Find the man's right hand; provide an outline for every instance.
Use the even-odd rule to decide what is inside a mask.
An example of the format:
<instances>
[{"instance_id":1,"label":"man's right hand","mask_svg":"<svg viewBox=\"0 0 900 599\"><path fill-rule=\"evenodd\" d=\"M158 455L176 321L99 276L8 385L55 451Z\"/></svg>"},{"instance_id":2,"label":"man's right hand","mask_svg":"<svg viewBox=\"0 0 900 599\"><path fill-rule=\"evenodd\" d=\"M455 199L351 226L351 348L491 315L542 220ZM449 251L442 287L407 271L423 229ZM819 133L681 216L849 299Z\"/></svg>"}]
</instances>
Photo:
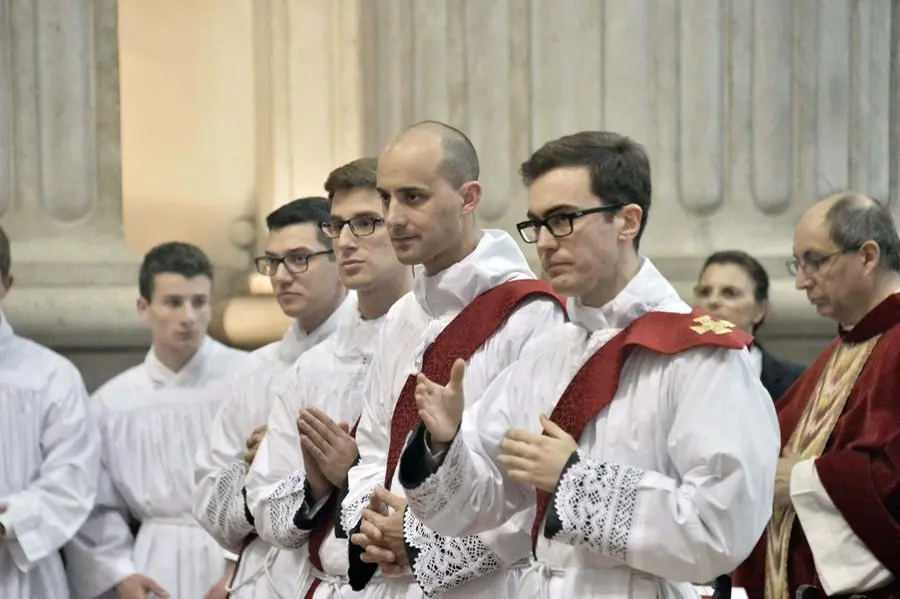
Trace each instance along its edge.
<instances>
[{"instance_id":1,"label":"man's right hand","mask_svg":"<svg viewBox=\"0 0 900 599\"><path fill-rule=\"evenodd\" d=\"M424 374L417 374L417 385L415 391L415 397L421 420L430 434L432 440L438 443L446 445L452 442L461 424L465 402L463 391L463 383L465 368L465 362L458 358L453 365L448 386L442 386L429 380Z\"/></svg>"},{"instance_id":2,"label":"man's right hand","mask_svg":"<svg viewBox=\"0 0 900 599\"><path fill-rule=\"evenodd\" d=\"M116 586L116 592L119 599L148 599L150 593L159 598L166 598L170 595L154 581L146 576L139 574L133 574L121 582Z\"/></svg>"}]
</instances>

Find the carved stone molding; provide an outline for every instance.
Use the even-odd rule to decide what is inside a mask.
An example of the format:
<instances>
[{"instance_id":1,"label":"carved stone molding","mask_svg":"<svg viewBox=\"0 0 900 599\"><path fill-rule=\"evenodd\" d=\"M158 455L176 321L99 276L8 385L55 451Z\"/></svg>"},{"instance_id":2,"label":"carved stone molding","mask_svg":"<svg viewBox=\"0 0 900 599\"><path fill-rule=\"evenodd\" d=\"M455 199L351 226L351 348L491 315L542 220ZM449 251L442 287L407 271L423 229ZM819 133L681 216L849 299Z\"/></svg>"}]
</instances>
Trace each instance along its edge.
<instances>
[{"instance_id":1,"label":"carved stone molding","mask_svg":"<svg viewBox=\"0 0 900 599\"><path fill-rule=\"evenodd\" d=\"M12 269L17 281L4 303L4 310L19 333L56 347L127 347L147 341L134 313L135 287L138 257L126 248L122 232L121 203L121 173L116 0L97 0L90 2L32 2L28 0L1 0L0 13L0 129L10 135L0 135L0 205L3 226L12 241Z\"/></svg>"}]
</instances>

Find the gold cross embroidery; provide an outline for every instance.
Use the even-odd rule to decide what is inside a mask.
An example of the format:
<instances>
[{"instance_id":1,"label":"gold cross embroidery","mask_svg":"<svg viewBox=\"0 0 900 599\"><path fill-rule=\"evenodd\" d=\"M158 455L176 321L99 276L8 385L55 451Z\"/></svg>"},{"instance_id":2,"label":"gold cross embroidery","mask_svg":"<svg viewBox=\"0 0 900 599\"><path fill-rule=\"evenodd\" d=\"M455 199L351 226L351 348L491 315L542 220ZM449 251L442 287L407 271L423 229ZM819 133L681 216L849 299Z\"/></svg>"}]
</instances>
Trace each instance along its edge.
<instances>
[{"instance_id":1,"label":"gold cross embroidery","mask_svg":"<svg viewBox=\"0 0 900 599\"><path fill-rule=\"evenodd\" d=\"M717 335L729 334L733 332L734 324L726 320L715 320L708 315L704 315L692 319L698 325L690 327L695 333L700 334L711 332Z\"/></svg>"}]
</instances>

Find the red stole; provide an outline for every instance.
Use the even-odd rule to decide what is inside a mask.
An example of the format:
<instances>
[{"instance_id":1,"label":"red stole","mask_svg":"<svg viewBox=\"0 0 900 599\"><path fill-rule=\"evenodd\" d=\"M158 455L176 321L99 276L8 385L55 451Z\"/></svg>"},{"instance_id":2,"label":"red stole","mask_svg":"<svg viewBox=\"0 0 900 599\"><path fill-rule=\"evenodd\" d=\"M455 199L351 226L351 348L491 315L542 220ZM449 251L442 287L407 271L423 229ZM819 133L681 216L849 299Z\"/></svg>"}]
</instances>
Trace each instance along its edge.
<instances>
[{"instance_id":1,"label":"red stole","mask_svg":"<svg viewBox=\"0 0 900 599\"><path fill-rule=\"evenodd\" d=\"M540 280L510 280L483 293L474 300L453 319L424 353L422 372L432 381L445 386L449 381L452 366L456 359L468 360L504 323L514 310L525 301L542 297L556 302L565 310L564 301L552 291L548 284ZM392 415L390 441L384 485L389 491L403 447L409 434L419 423L418 409L415 402L416 374L408 376Z\"/></svg>"},{"instance_id":2,"label":"red stole","mask_svg":"<svg viewBox=\"0 0 900 599\"><path fill-rule=\"evenodd\" d=\"M575 439L579 439L586 425L608 406L615 397L623 365L631 349L636 346L665 355L674 355L697 347L710 346L732 349L744 349L752 340L752 336L726 321L716 320L695 310L689 313L651 312L637 319L593 354L575 375L555 406L549 418ZM534 552L551 494L537 489L537 511L532 530L532 548Z\"/></svg>"}]
</instances>

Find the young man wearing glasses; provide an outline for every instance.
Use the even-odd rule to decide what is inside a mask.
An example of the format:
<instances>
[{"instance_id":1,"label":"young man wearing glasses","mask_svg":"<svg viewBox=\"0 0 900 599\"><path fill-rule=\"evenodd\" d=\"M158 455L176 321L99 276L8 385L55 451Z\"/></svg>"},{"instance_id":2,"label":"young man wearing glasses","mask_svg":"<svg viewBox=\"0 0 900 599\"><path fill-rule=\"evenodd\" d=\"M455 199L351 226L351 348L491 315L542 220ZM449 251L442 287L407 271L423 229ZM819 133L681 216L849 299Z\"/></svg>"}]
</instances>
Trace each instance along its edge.
<instances>
[{"instance_id":1,"label":"young man wearing glasses","mask_svg":"<svg viewBox=\"0 0 900 599\"><path fill-rule=\"evenodd\" d=\"M344 323L327 341L300 357L280 380L268 422L268 431L247 478L247 499L260 537L278 548L294 552L291 557L299 563L285 580L277 582L285 597L350 597L354 595L347 583L347 541L334 536L333 521L337 500L336 489L345 487L347 473L358 453L349 428L359 418L363 399L361 387L373 358L378 337L389 309L395 305L403 312L415 301L411 294L413 270L397 261L385 223L382 201L376 190L376 158L356 160L333 171L325 184L331 200L331 218L320 225L324 234L333 240L340 276L346 287L357 292L358 314Z\"/></svg>"},{"instance_id":2,"label":"young man wearing glasses","mask_svg":"<svg viewBox=\"0 0 900 599\"><path fill-rule=\"evenodd\" d=\"M525 241L536 243L541 262L555 291L569 297L569 323L557 327L532 346L474 402L461 361L456 363L446 387L419 376L415 400L422 420L401 459L400 474L413 513L443 535L465 535L491 529L528 506L538 507L530 524L534 560L517 589L516 597L633 597L637 599L697 596L688 581L708 581L735 568L754 546L770 516L778 442L777 424L772 402L751 367L746 347L751 337L728 323L694 313L648 259L639 256L638 247L651 204L650 163L643 148L628 138L610 132L581 132L545 144L522 165L521 172L529 193L529 219L517 226ZM478 422L475 431L459 423Z\"/></svg>"},{"instance_id":3,"label":"young man wearing glasses","mask_svg":"<svg viewBox=\"0 0 900 599\"><path fill-rule=\"evenodd\" d=\"M348 578L351 587L369 598L434 596L501 599L509 596L509 580L521 571L509 567L527 555L527 536L521 532L527 513L491 534L460 539L446 539L421 526L406 510L395 473L400 451L417 418L412 392L415 373L425 371L436 377L447 375L454 358L466 358L473 374L470 380L475 399L491 380L518 357L526 343L563 320L563 308L545 283L536 281L521 250L510 236L501 231L479 229L474 216L482 195L477 152L465 134L443 123L425 122L410 127L395 138L379 156L377 178L388 233L399 262L415 268L416 278L410 301L400 300L386 317L363 391L363 406L356 437L360 460L348 473L348 488L335 529L350 538Z\"/></svg>"},{"instance_id":4,"label":"young man wearing glasses","mask_svg":"<svg viewBox=\"0 0 900 599\"><path fill-rule=\"evenodd\" d=\"M266 554L269 546L255 539L253 523L245 507L244 479L263 436L272 398L271 389L273 381L304 353L322 342L356 312L356 294L347 292L340 279L331 239L320 230L319 224L329 219L329 200L323 197L310 197L294 200L270 213L266 220L268 231L264 255L255 259L257 271L269 277L281 310L295 320L282 339L257 350L251 354L249 367L243 368L224 385L214 391L223 395L225 399L214 420L206 443L197 451L195 472L194 515L198 521L233 558L244 550L233 586L242 585L242 596L255 596L256 588L248 580L265 583ZM224 597L226 586L236 567L231 558L223 575L210 597Z\"/></svg>"},{"instance_id":5,"label":"young man wearing glasses","mask_svg":"<svg viewBox=\"0 0 900 599\"><path fill-rule=\"evenodd\" d=\"M792 596L801 585L819 586L826 596L862 594L875 598L900 596L900 555L897 551L900 528L896 499L900 477L900 411L897 400L900 383L900 239L889 209L873 199L849 191L829 197L811 207L798 224L794 236L794 259L787 264L798 289L803 290L820 315L839 323L839 335L779 401L777 406L783 444L775 484L775 511L763 538L735 578L746 587L751 599L776 599Z\"/></svg>"}]
</instances>

